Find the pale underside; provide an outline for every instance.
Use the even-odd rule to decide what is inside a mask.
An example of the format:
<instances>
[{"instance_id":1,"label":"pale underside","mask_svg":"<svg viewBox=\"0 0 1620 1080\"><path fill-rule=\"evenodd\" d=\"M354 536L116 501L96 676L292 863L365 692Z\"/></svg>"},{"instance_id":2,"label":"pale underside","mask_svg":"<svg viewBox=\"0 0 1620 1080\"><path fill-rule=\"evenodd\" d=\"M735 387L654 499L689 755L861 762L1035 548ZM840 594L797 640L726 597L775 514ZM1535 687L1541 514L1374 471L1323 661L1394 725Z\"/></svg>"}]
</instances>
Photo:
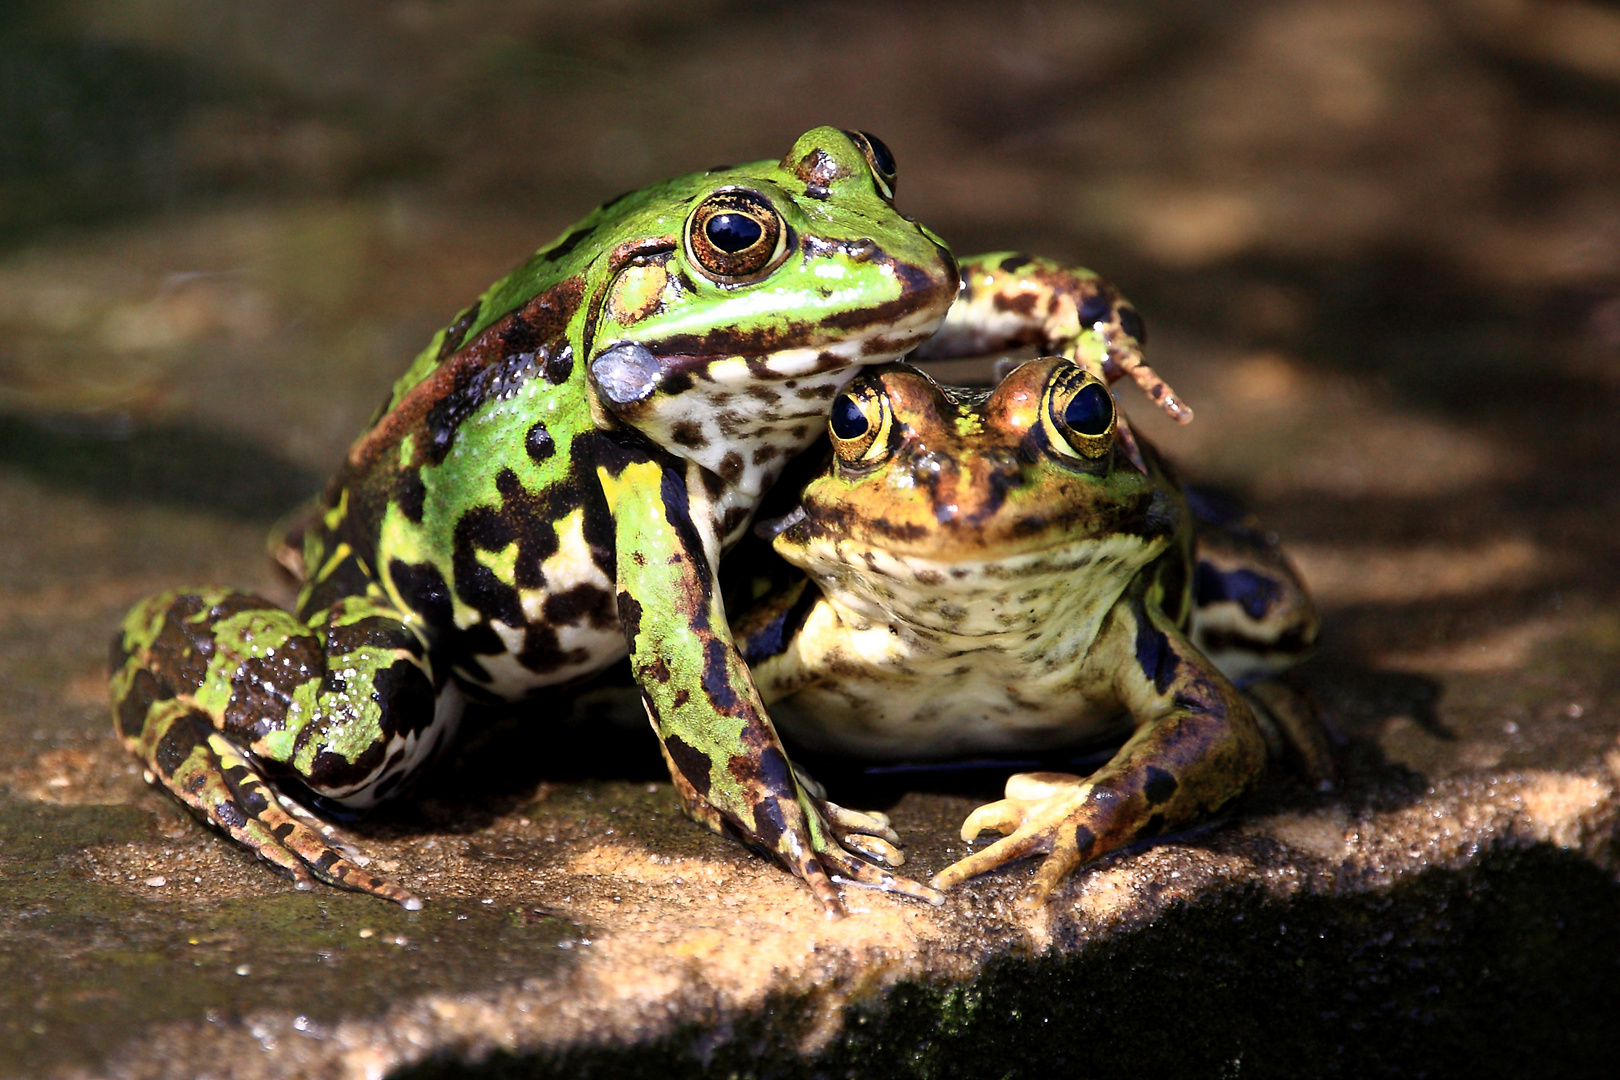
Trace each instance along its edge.
<instances>
[{"instance_id":1,"label":"pale underside","mask_svg":"<svg viewBox=\"0 0 1620 1080\"><path fill-rule=\"evenodd\" d=\"M847 541L812 543L806 568L824 592L786 652L755 667L756 678L780 728L808 746L874 758L918 758L1040 750L1107 737L1128 727L1113 687L1117 664L1135 663L1134 654L1102 655L1096 645L1105 619L1137 573L1164 549L1165 540L1123 536L1075 541L1043 551L983 562L943 563L885 552Z\"/></svg>"}]
</instances>

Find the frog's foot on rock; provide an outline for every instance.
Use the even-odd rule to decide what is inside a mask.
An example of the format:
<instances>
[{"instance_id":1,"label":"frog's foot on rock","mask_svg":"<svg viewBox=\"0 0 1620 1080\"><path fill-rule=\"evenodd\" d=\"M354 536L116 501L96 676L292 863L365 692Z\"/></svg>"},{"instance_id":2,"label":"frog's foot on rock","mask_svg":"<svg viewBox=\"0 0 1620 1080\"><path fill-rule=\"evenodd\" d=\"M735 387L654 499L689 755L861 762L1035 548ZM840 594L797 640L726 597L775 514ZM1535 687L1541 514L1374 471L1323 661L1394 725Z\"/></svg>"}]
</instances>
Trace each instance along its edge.
<instances>
[{"instance_id":1,"label":"frog's foot on rock","mask_svg":"<svg viewBox=\"0 0 1620 1080\"><path fill-rule=\"evenodd\" d=\"M252 850L259 857L293 878L300 890L312 888L315 880L397 902L408 910L421 910L423 902L405 889L362 868L331 845L317 830L292 816L282 807L257 767L199 713L183 712L175 716L163 740L166 747L186 751L184 756L160 754L156 763L160 770L172 764L172 771L152 773L153 782L163 785L206 820Z\"/></svg>"},{"instance_id":2,"label":"frog's foot on rock","mask_svg":"<svg viewBox=\"0 0 1620 1080\"><path fill-rule=\"evenodd\" d=\"M796 765L793 770L801 788L818 811L840 844L857 852L868 859L894 867L903 865L906 857L897 847L900 841L887 815L880 812L865 812L850 810L830 801L823 786Z\"/></svg>"},{"instance_id":3,"label":"frog's foot on rock","mask_svg":"<svg viewBox=\"0 0 1620 1080\"><path fill-rule=\"evenodd\" d=\"M1078 864L1117 845L1102 839L1099 818L1109 816L1109 809L1087 804L1092 801L1093 783L1088 779L1063 772L1016 773L1007 780L1004 799L978 807L967 817L960 832L963 840L970 842L986 829L1002 833L1004 838L942 870L931 882L935 887L946 890L967 879L1031 855L1046 854L1035 879L1025 895L1025 901L1038 906Z\"/></svg>"},{"instance_id":4,"label":"frog's foot on rock","mask_svg":"<svg viewBox=\"0 0 1620 1080\"><path fill-rule=\"evenodd\" d=\"M1338 778L1326 732L1314 703L1302 692L1279 680L1269 679L1249 685L1245 691L1272 757L1281 758L1290 753L1305 775L1321 790L1331 790Z\"/></svg>"},{"instance_id":5,"label":"frog's foot on rock","mask_svg":"<svg viewBox=\"0 0 1620 1080\"><path fill-rule=\"evenodd\" d=\"M834 884L846 884L904 895L938 906L944 903L944 896L934 888L908 878L890 873L846 849L846 844L865 855L864 847L871 846L891 865L898 865L901 853L882 837L865 832L848 831L850 826L837 826L806 793L804 802L813 851L789 850L782 855L795 874L803 879L822 902L829 918L841 918L844 912ZM858 814L833 805L833 810L847 821L859 821L863 829L882 828L894 835L883 816ZM845 829L852 840L839 837L839 828ZM889 851L896 858L888 860Z\"/></svg>"}]
</instances>

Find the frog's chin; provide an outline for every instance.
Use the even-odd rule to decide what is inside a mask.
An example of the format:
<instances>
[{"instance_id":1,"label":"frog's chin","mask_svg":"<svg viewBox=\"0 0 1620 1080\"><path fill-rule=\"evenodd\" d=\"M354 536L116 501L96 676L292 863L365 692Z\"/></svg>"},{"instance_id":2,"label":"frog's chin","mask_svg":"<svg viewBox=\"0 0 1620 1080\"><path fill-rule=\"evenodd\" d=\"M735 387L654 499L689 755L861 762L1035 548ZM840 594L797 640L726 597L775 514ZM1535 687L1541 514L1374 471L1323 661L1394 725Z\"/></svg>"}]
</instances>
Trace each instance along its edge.
<instances>
[{"instance_id":1,"label":"frog's chin","mask_svg":"<svg viewBox=\"0 0 1620 1080\"><path fill-rule=\"evenodd\" d=\"M806 561L792 559L808 572L843 623L854 631L883 627L964 642L963 648L989 647L996 640L1017 649L1030 633L1044 633L1052 627L1072 628L1083 623L1088 636L1138 572L1163 550L1163 544L1126 536L1114 536L977 561L941 561L845 543L833 551L813 550Z\"/></svg>"}]
</instances>

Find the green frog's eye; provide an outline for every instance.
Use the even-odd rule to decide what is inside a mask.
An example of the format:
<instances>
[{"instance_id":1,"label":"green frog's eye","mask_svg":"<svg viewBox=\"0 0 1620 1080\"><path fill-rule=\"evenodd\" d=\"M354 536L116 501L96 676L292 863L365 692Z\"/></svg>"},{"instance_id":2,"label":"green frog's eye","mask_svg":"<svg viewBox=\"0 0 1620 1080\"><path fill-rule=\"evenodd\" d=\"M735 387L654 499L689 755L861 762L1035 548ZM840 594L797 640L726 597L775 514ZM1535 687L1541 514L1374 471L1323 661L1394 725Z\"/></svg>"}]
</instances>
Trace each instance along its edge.
<instances>
[{"instance_id":1,"label":"green frog's eye","mask_svg":"<svg viewBox=\"0 0 1620 1080\"><path fill-rule=\"evenodd\" d=\"M881 194L892 202L896 185L896 163L891 151L882 141L875 136L858 131L845 132L862 151L877 182Z\"/></svg>"},{"instance_id":2,"label":"green frog's eye","mask_svg":"<svg viewBox=\"0 0 1620 1080\"><path fill-rule=\"evenodd\" d=\"M850 465L875 462L888 452L892 416L886 395L876 388L852 387L836 397L833 403L829 424L832 445L839 460Z\"/></svg>"},{"instance_id":3,"label":"green frog's eye","mask_svg":"<svg viewBox=\"0 0 1620 1080\"><path fill-rule=\"evenodd\" d=\"M786 254L787 229L780 215L767 199L753 191L730 189L714 193L701 203L689 218L686 233L687 248L693 261L704 274L722 283L731 283L755 277L773 268Z\"/></svg>"},{"instance_id":4,"label":"green frog's eye","mask_svg":"<svg viewBox=\"0 0 1620 1080\"><path fill-rule=\"evenodd\" d=\"M1105 386L1089 375L1076 371L1073 377L1054 379L1047 396L1044 423L1048 428L1049 442L1058 453L1094 461L1104 458L1111 450L1117 419L1114 400Z\"/></svg>"}]
</instances>

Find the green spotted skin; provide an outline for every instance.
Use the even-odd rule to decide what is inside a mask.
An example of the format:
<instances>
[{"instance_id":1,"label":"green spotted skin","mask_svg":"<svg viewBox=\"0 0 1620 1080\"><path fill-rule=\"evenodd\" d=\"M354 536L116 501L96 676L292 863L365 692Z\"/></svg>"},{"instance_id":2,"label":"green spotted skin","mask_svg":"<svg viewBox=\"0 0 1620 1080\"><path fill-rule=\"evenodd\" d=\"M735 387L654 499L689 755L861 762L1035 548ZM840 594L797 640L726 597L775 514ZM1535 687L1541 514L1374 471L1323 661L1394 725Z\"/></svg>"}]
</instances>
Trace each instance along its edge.
<instances>
[{"instance_id":1,"label":"green spotted skin","mask_svg":"<svg viewBox=\"0 0 1620 1080\"><path fill-rule=\"evenodd\" d=\"M853 882L937 901L938 895L851 852L897 864L886 823L830 805L795 775L732 634L714 579L721 554L746 532L757 503L789 460L820 435L833 397L859 367L894 360L929 341L936 356L1038 341L1114 379L1126 374L1154 387L1140 361L1140 321L1113 289L1090 273L1005 254L974 261L967 285L942 241L894 209L893 159L875 138L821 127L802 135L782 158L678 177L607 202L486 291L430 340L354 444L318 504L276 542L277 557L304 582L290 614L244 593L190 588L147 599L132 611L113 649L112 709L119 735L158 784L302 884L312 878L416 904L405 888L359 870L272 795L270 784L316 808L363 809L403 791L453 735L464 698L538 701L629 653L675 785L691 816L780 860L836 915L839 883Z\"/></svg>"},{"instance_id":2,"label":"green spotted skin","mask_svg":"<svg viewBox=\"0 0 1620 1080\"><path fill-rule=\"evenodd\" d=\"M892 157L871 137L820 127L801 137L782 159L679 177L606 203L483 294L427 345L353 446L318 506L284 537L278 554L305 582L292 613L249 595L216 589L185 589L146 599L131 612L113 648L111 695L117 732L160 785L302 884L314 878L417 905L406 889L359 869L272 794L271 783L316 804L360 809L399 792L453 733L463 697L526 699L589 675L633 649L652 719L694 813L784 861L836 913L838 896L830 876L931 896L848 853L792 773L713 597L714 566L784 462L817 436L830 399L854 367L901 356L933 334L960 290L957 267L942 242L892 208Z\"/></svg>"},{"instance_id":3,"label":"green spotted skin","mask_svg":"<svg viewBox=\"0 0 1620 1080\"><path fill-rule=\"evenodd\" d=\"M1278 684L1260 683L1310 652L1317 618L1302 584L1269 536L1209 492L1187 493L1147 442L1131 439L1103 382L1080 364L1049 358L1025 363L988 391L941 388L916 368L898 364L863 371L834 401L829 434L834 452L789 515L761 525L780 554L810 577L765 598L739 618L738 632L758 686L785 733L819 749L889 760L1023 754L1122 738L1124 746L1088 778L1045 772L1013 776L1005 799L973 812L962 829L965 841L990 828L1008 835L939 873L931 884L943 889L1027 855L1046 854L1030 896L1041 901L1075 866L1144 838L1206 820L1253 786L1271 749L1294 751L1312 777L1329 778L1333 766L1316 718ZM1233 680L1256 684L1258 708Z\"/></svg>"}]
</instances>

